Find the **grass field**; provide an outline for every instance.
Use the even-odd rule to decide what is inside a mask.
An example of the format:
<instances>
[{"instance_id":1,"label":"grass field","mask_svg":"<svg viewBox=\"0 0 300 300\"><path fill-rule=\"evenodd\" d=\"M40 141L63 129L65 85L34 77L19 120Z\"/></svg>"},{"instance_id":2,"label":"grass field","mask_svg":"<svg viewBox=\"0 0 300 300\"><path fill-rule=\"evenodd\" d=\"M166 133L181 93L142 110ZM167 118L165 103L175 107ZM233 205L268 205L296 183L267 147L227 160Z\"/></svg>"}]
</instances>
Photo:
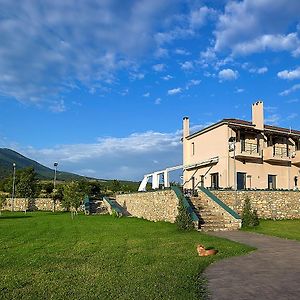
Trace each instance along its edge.
<instances>
[{"instance_id":1,"label":"grass field","mask_svg":"<svg viewBox=\"0 0 300 300\"><path fill-rule=\"evenodd\" d=\"M243 254L251 250L249 247L195 232L184 233L177 230L176 225L161 222L155 223L133 218L123 218L119 219L108 216L88 216L80 215L71 220L69 213L13 213L5 212L0 218L0 299L200 299L205 285L199 274L212 262L230 256ZM214 257L202 258L197 256L196 247L197 243L202 243L206 246L214 247L221 252Z\"/></svg>"},{"instance_id":2,"label":"grass field","mask_svg":"<svg viewBox=\"0 0 300 300\"><path fill-rule=\"evenodd\" d=\"M300 240L300 221L299 219L297 220L275 220L277 221L271 220L260 220L260 225L256 227L252 228L248 228L244 230L265 234L275 236L289 239Z\"/></svg>"}]
</instances>

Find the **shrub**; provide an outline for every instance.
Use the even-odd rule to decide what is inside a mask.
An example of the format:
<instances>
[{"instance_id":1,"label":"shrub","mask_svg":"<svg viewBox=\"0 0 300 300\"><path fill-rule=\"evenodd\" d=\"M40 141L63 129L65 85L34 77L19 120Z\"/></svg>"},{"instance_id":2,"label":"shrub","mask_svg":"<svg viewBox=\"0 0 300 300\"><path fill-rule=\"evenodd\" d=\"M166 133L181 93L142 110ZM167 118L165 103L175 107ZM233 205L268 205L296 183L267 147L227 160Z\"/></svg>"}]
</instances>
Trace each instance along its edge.
<instances>
[{"instance_id":1,"label":"shrub","mask_svg":"<svg viewBox=\"0 0 300 300\"><path fill-rule=\"evenodd\" d=\"M7 195L3 194L0 193L0 216L4 205L6 201Z\"/></svg>"},{"instance_id":2,"label":"shrub","mask_svg":"<svg viewBox=\"0 0 300 300\"><path fill-rule=\"evenodd\" d=\"M251 204L249 198L246 198L243 209L242 218L242 227L253 227L259 225L259 221L257 213L257 210L252 210Z\"/></svg>"},{"instance_id":3,"label":"shrub","mask_svg":"<svg viewBox=\"0 0 300 300\"><path fill-rule=\"evenodd\" d=\"M116 218L121 218L122 216L122 214L118 212L114 209L112 209L111 215Z\"/></svg>"},{"instance_id":4,"label":"shrub","mask_svg":"<svg viewBox=\"0 0 300 300\"><path fill-rule=\"evenodd\" d=\"M184 206L180 200L180 202L178 208L178 214L176 217L175 223L176 223L179 229L184 230L191 230L194 228L192 219L188 211Z\"/></svg>"}]
</instances>

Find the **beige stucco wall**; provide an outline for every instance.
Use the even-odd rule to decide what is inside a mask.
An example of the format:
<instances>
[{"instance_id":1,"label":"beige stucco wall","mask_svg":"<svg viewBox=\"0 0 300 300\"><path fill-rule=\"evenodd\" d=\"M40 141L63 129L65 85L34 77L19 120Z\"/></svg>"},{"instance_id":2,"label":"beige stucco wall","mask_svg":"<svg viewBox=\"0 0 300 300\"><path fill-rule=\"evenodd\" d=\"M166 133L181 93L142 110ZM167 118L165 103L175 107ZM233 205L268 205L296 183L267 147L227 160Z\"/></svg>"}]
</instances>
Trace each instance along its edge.
<instances>
[{"instance_id":1,"label":"beige stucco wall","mask_svg":"<svg viewBox=\"0 0 300 300\"><path fill-rule=\"evenodd\" d=\"M240 214L242 213L244 202L246 198L249 198L253 209L256 209L260 218L271 219L300 219L300 192L298 191L231 191L212 191L216 196L227 205Z\"/></svg>"},{"instance_id":2,"label":"beige stucco wall","mask_svg":"<svg viewBox=\"0 0 300 300\"><path fill-rule=\"evenodd\" d=\"M177 196L173 190L161 190L163 191L147 192L128 194L117 195L116 198L117 203L126 209L130 215L137 217L142 218L153 221L167 221L173 223L175 222L175 219L178 213L178 206L179 202Z\"/></svg>"},{"instance_id":3,"label":"beige stucco wall","mask_svg":"<svg viewBox=\"0 0 300 300\"><path fill-rule=\"evenodd\" d=\"M219 162L211 167L204 167L197 170L196 169L184 171L184 176L185 188L192 188L192 184L190 180L191 176L194 176L195 180L195 185L200 184L201 175L206 175L204 179L204 186L210 186L210 174L218 172L220 175L220 185L226 186L227 180L228 148L228 144L227 139L228 134L227 125L223 125L212 130L191 139L184 139L183 142L186 152L184 153L183 162L184 165L189 165L196 164L202 161L218 156L219 158ZM192 153L192 143L194 143L194 156Z\"/></svg>"},{"instance_id":4,"label":"beige stucco wall","mask_svg":"<svg viewBox=\"0 0 300 300\"><path fill-rule=\"evenodd\" d=\"M268 175L276 175L276 189L293 189L295 186L294 178L298 177L298 187L300 187L300 167L291 163L291 161L283 161L279 163L269 162L263 160L263 156L266 151L267 144L264 140L263 135L259 135L260 153L263 155L255 159L249 159L233 158L233 152L229 152L228 141L230 137L236 137L236 132L227 126L227 123L190 138L183 138L183 164L188 165L195 164L213 157L218 156L220 161L217 164L192 170L184 170L184 188L192 189L192 184L191 177L194 176L195 180L195 186L200 185L201 175L205 175L204 180L204 187L211 187L211 173L219 173L219 187L226 188L235 188L236 184L235 176L237 172L241 172L246 173L246 188L253 188L264 189L268 188ZM248 135L246 138L246 142L256 143L254 136ZM290 145L291 152L295 150L295 145ZM192 143L194 143L194 155L192 152ZM237 143L237 149L240 149L240 144Z\"/></svg>"}]
</instances>

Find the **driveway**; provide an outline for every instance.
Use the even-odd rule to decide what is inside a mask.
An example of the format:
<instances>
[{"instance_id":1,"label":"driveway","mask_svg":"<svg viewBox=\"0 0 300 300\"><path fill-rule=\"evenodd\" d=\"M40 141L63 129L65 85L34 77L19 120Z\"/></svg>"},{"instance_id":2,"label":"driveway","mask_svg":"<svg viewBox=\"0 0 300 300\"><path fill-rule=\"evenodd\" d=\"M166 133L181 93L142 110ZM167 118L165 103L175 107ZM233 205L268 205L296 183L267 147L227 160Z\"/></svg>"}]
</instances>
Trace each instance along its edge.
<instances>
[{"instance_id":1,"label":"driveway","mask_svg":"<svg viewBox=\"0 0 300 300\"><path fill-rule=\"evenodd\" d=\"M217 262L209 266L204 273L208 279L208 287L210 291L212 299L223 300L221 299L240 300L255 300L259 299L264 300L300 300L300 242L259 234L240 231L233 231L229 232L214 232L209 234L249 245L258 249L244 256L234 257Z\"/></svg>"}]
</instances>

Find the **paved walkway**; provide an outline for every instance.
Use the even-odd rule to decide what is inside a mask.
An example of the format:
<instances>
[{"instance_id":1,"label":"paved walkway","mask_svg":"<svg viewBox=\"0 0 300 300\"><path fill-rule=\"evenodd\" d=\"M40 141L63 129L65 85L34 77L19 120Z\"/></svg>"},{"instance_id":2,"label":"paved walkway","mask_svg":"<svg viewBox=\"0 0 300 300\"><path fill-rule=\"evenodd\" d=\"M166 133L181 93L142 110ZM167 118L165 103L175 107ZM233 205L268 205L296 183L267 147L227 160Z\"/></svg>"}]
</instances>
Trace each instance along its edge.
<instances>
[{"instance_id":1,"label":"paved walkway","mask_svg":"<svg viewBox=\"0 0 300 300\"><path fill-rule=\"evenodd\" d=\"M208 267L204 273L208 279L208 286L211 293L212 299L223 300L227 299L234 300L270 300L300 300L300 242L296 241L283 239L259 234L239 231L233 232L221 232L209 233L212 235L228 239L256 247L258 249L244 256L229 258L213 264Z\"/></svg>"}]
</instances>

